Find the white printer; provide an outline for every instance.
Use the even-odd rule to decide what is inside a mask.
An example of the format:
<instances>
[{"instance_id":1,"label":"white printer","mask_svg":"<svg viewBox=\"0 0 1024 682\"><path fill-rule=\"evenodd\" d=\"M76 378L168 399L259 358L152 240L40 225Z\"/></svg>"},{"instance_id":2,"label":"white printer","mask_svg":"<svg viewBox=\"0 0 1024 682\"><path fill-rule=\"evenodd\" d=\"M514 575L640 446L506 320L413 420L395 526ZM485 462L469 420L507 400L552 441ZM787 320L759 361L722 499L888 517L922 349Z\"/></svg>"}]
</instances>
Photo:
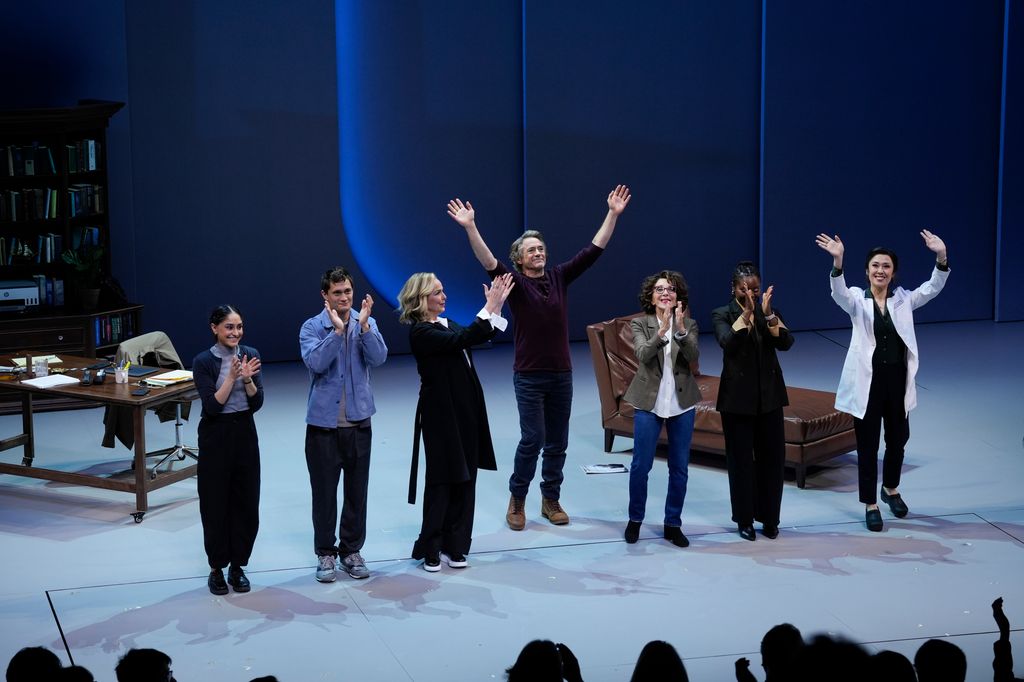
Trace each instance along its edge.
<instances>
[{"instance_id":1,"label":"white printer","mask_svg":"<svg viewBox=\"0 0 1024 682\"><path fill-rule=\"evenodd\" d=\"M31 306L36 306L40 304L38 283L33 280L6 280L0 282L0 312L13 311L22 311Z\"/></svg>"}]
</instances>

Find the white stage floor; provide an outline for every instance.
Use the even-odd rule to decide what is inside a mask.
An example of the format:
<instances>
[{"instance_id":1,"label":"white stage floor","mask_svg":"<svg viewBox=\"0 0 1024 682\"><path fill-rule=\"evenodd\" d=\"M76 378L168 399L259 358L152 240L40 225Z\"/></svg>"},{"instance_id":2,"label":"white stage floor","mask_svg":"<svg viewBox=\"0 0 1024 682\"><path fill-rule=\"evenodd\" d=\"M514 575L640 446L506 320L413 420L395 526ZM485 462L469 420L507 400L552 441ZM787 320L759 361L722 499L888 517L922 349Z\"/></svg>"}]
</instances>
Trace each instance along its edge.
<instances>
[{"instance_id":1,"label":"white stage floor","mask_svg":"<svg viewBox=\"0 0 1024 682\"><path fill-rule=\"evenodd\" d=\"M1024 458L1018 350L1024 342L1024 325L981 322L921 326L920 407L914 412L902 490L913 511L899 522L885 512L885 532L866 532L856 493L856 463L852 453L809 475L804 491L787 481L780 539L744 542L730 523L726 474L719 460L695 457L682 521L692 547L680 550L660 538L667 469L659 459L651 476L648 516L639 544L625 545L626 475L584 476L578 465L606 461L628 462L631 440L617 437L612 454L605 454L587 345L575 343L576 391L563 501L574 522L557 528L540 519L536 485L527 501L528 527L518 534L503 526L511 458L518 437L509 345L477 354L501 470L480 474L471 567L428 574L407 557L419 526L420 508L405 504L417 379L411 356L393 357L375 376L377 401L366 557L373 576L356 582L343 574L330 586L314 582L308 479L302 450L307 379L298 363L266 366L267 402L257 417L263 460L261 527L249 571L253 592L219 598L208 594L194 479L154 492L143 524L132 523L132 495L0 476L0 537L3 543L0 662L23 646L44 645L109 681L117 658L130 647L156 647L171 655L177 680L247 680L270 673L287 680L500 680L526 641L539 637L567 643L579 657L587 682L627 679L645 641L664 638L680 650L693 680L732 680L734 659L746 655L760 680L758 642L768 627L788 620L808 636L822 631L909 655L928 637L948 637L968 654L970 680L991 680L992 598L1004 596L1018 656L1017 675L1024 675L1024 582L1018 578L1024 565ZM37 414L37 463L58 468L116 471L128 467L129 451L100 449L100 410ZM799 333L795 347L781 357L788 384L834 390L849 332ZM703 371L720 370L720 352L707 334L701 338ZM173 427L151 420L148 439L154 448L173 437ZM20 416L0 417L0 437L20 429ZM1 454L5 461L21 461L18 449ZM198 412L186 430L194 443Z\"/></svg>"}]
</instances>

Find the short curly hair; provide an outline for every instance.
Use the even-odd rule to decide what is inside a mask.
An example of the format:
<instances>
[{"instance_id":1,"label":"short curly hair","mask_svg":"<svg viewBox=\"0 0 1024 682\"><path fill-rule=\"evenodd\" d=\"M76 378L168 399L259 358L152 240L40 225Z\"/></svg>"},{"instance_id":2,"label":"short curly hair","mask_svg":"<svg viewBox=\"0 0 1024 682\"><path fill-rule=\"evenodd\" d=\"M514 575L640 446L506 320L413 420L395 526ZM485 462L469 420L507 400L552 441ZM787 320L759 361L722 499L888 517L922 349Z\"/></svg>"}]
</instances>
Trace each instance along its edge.
<instances>
[{"instance_id":1,"label":"short curly hair","mask_svg":"<svg viewBox=\"0 0 1024 682\"><path fill-rule=\"evenodd\" d=\"M688 287L682 274L677 271L664 270L644 278L638 298L641 308L646 314L654 314L655 306L652 301L655 286L659 279L667 279L675 288L678 304L682 305L684 309L688 306Z\"/></svg>"}]
</instances>

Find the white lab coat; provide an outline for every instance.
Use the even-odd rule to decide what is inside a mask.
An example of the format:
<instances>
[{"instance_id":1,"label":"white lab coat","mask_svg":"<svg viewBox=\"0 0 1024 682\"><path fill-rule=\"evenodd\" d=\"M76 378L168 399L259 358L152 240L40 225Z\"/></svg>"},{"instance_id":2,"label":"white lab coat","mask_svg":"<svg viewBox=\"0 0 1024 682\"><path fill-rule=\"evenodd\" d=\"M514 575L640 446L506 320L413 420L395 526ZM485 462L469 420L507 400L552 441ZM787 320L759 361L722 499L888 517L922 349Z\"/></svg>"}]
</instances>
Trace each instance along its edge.
<instances>
[{"instance_id":1,"label":"white lab coat","mask_svg":"<svg viewBox=\"0 0 1024 682\"><path fill-rule=\"evenodd\" d=\"M844 364L835 402L836 409L862 419L866 411L872 377L872 357L876 346L873 326L874 322L875 304L873 297L865 296L864 289L857 287L847 287L844 274L837 277L829 277L832 298L850 316L852 324L852 338ZM943 288L950 272L934 268L930 279L911 292L898 286L887 301L887 308L897 332L907 348L907 372L904 405L907 415L917 405L917 397L915 379L919 363L919 358L912 312L933 299Z\"/></svg>"}]
</instances>

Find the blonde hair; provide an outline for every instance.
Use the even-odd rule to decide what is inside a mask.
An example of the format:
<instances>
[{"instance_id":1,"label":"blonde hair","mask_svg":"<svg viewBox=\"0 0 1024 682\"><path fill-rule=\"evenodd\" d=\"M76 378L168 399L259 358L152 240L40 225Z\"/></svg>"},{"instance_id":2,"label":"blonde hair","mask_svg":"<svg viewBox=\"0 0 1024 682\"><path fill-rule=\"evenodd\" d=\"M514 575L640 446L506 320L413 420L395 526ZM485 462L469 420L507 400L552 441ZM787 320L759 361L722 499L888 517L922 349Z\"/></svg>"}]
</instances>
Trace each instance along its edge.
<instances>
[{"instance_id":1,"label":"blonde hair","mask_svg":"<svg viewBox=\"0 0 1024 682\"><path fill-rule=\"evenodd\" d=\"M427 313L426 297L433 291L437 278L433 272L422 272L411 275L403 286L398 295L399 311L399 322L407 324L412 324L426 319Z\"/></svg>"}]
</instances>

